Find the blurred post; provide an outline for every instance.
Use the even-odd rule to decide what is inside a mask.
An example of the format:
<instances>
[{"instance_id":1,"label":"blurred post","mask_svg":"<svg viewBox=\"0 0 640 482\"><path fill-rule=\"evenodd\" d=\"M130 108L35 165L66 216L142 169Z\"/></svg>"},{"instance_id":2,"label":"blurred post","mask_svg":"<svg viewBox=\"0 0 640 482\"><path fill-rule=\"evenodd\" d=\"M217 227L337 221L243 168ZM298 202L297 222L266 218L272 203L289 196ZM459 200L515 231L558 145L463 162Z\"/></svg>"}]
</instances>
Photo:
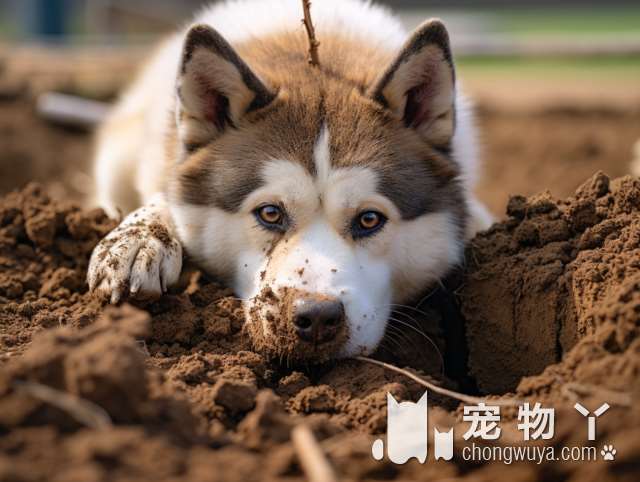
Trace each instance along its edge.
<instances>
[{"instance_id":1,"label":"blurred post","mask_svg":"<svg viewBox=\"0 0 640 482\"><path fill-rule=\"evenodd\" d=\"M34 33L38 36L51 38L52 37L60 39L66 32L68 6L66 0L34 0Z\"/></svg>"}]
</instances>

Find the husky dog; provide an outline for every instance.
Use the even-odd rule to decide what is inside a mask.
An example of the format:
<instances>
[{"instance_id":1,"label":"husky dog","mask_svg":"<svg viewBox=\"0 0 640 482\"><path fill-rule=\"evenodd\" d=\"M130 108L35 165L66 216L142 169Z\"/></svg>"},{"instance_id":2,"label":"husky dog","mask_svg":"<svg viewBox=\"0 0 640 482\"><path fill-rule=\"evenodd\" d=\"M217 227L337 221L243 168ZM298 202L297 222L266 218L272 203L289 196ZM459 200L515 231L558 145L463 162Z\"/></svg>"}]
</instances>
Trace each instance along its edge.
<instances>
[{"instance_id":1,"label":"husky dog","mask_svg":"<svg viewBox=\"0 0 640 482\"><path fill-rule=\"evenodd\" d=\"M301 23L302 11L300 0L235 0L205 8L190 27L165 41L106 120L99 133L95 169L98 202L112 215L127 214L122 223L95 248L88 271L89 287L116 302L126 296L158 296L179 279L184 253L209 273L228 283L244 301L248 325L281 353L288 351L312 360L319 351L333 358L372 353L383 337L392 306L416 298L462 259L465 240L490 224L490 215L473 195L476 161L475 138L468 109L457 87L447 30L439 20L428 20L407 36L399 20L384 8L359 0L325 0L314 2L311 13L320 47L319 67L308 62L308 38Z\"/></svg>"}]
</instances>

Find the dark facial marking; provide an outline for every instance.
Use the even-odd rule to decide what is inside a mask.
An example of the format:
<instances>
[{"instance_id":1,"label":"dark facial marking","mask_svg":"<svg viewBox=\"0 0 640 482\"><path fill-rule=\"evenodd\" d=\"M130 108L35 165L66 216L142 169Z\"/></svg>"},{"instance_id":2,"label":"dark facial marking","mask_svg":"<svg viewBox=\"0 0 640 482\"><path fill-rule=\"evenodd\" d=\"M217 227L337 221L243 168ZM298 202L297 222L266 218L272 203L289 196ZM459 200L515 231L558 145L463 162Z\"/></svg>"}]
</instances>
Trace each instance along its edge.
<instances>
[{"instance_id":1,"label":"dark facial marking","mask_svg":"<svg viewBox=\"0 0 640 482\"><path fill-rule=\"evenodd\" d=\"M335 101L335 96L331 96L332 102L327 101L327 123L330 134L330 153L332 165L336 168L358 166L372 169L378 177L377 190L392 201L400 211L403 218L409 220L430 212L438 211L459 200L459 186L455 179L458 173L455 163L442 151L434 149L424 141L411 129L407 129L402 122L385 109L365 97L359 96L347 104Z\"/></svg>"},{"instance_id":2,"label":"dark facial marking","mask_svg":"<svg viewBox=\"0 0 640 482\"><path fill-rule=\"evenodd\" d=\"M311 172L315 167L313 161L313 147L319 131L318 114L321 110L320 99L298 98L299 93L292 93L287 102L276 100L262 110L246 115L237 125L235 129L228 129L220 136L207 145L200 147L180 164L176 166L176 174L178 194L182 201L192 204L215 206L230 212L236 212L248 195L265 184L261 174L264 164L272 160L280 159L298 162Z\"/></svg>"}]
</instances>

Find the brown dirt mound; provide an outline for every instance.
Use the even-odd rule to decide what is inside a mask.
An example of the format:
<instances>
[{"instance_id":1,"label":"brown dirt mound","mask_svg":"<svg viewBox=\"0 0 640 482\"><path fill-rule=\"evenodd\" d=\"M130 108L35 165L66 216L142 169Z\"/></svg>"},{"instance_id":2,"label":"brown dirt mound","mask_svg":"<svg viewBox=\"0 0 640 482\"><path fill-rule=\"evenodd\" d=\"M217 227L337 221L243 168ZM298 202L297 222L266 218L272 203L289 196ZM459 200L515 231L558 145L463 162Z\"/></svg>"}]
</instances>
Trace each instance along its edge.
<instances>
[{"instance_id":1,"label":"brown dirt mound","mask_svg":"<svg viewBox=\"0 0 640 482\"><path fill-rule=\"evenodd\" d=\"M342 361L328 366L295 368L268 361L248 344L239 303L228 290L194 272L180 289L156 302L135 307L106 308L86 291L84 276L91 248L114 224L100 211L85 212L74 206L51 201L34 185L0 200L0 448L0 480L298 480L304 477L289 437L292 426L303 421L310 425L340 475L350 480L461 478L471 480L637 480L640 464L640 412L629 403L639 393L640 339L637 335L640 309L639 242L640 182L629 178L612 181L598 174L566 202L546 196L513 199L509 205L510 218L474 240L458 294L462 311L468 318L469 369L483 391L517 390L511 397L554 404L557 420L555 444L586 445L584 419L571 408L576 396L588 407L607 400L613 407L598 423L598 436L615 443L618 453L615 462L519 464L469 464L459 455L465 443L458 439L453 461L397 466L371 458L372 435L385 433L387 391L399 399L418 399L423 389L403 377L354 361ZM444 428L454 424L457 440L467 427L447 401L430 396L430 421ZM500 444L515 443L516 429L506 424ZM507 422L513 418L513 409L502 412Z\"/></svg>"},{"instance_id":2,"label":"brown dirt mound","mask_svg":"<svg viewBox=\"0 0 640 482\"><path fill-rule=\"evenodd\" d=\"M523 376L539 373L547 366L560 361L586 334L608 331L607 351L615 352L625 351L637 335L633 321L640 316L637 288L640 272L640 181L627 177L610 182L604 174L598 173L582 185L573 196L563 201L554 200L548 192L527 199L518 195L511 198L507 209L508 219L474 239L469 248L467 274L460 295L462 311L467 321L471 371L483 392L498 393L514 389Z\"/></svg>"}]
</instances>

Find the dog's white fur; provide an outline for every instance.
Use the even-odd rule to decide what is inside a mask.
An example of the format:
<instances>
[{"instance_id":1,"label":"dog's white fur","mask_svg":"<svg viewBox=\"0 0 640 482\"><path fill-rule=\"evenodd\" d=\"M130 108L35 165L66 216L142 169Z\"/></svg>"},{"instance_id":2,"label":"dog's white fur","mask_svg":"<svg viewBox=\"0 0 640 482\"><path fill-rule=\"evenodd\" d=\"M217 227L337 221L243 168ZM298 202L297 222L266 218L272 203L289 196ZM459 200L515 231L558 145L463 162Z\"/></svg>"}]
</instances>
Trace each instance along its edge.
<instances>
[{"instance_id":1,"label":"dog's white fur","mask_svg":"<svg viewBox=\"0 0 640 482\"><path fill-rule=\"evenodd\" d=\"M332 169L329 154L330 129L324 126L315 142L314 157L317 175L313 177L299 164L285 159L270 159L263 167L264 185L245 198L238 213L230 213L217 208L185 204L158 194L165 190L161 165L165 162L163 144L166 134L167 114L174 106L174 88L185 31L166 41L119 103L100 132L95 171L98 202L111 214L131 212L119 231L93 253L88 276L91 287L110 293L113 301L120 299L123 279L141 292L158 293L177 279L181 269L181 252L168 246L181 246L205 269L226 279L243 299L252 300L265 288L291 287L337 297L344 303L349 326L349 341L340 354L345 356L372 351L382 338L392 303L406 301L426 287L424 282L436 282L449 267L461 261L462 247L452 242L455 223L448 212L435 212L404 222L394 204L376 192L376 172L366 168ZM237 0L203 9L194 22L211 25L231 43L275 32L301 28L299 0ZM313 18L318 35L335 30L390 51L398 51L408 36L398 19L381 7L357 0L322 0L313 3ZM468 236L489 225L491 217L471 192L477 178L477 158L475 133L467 102L458 91L456 98L456 129L452 141L453 156L459 164L471 221L468 226ZM262 201L273 202L275 198L297 208L301 228L266 256L272 239L268 233L247 235L256 225L251 211ZM387 227L364 246L344 239L338 230L344 212L364 208L380 208L390 219ZM130 240L129 230L161 219L175 239L166 246L150 237L145 256L154 258L149 264L137 261L143 242ZM104 260L105 250L115 249L126 262L110 267Z\"/></svg>"}]
</instances>

